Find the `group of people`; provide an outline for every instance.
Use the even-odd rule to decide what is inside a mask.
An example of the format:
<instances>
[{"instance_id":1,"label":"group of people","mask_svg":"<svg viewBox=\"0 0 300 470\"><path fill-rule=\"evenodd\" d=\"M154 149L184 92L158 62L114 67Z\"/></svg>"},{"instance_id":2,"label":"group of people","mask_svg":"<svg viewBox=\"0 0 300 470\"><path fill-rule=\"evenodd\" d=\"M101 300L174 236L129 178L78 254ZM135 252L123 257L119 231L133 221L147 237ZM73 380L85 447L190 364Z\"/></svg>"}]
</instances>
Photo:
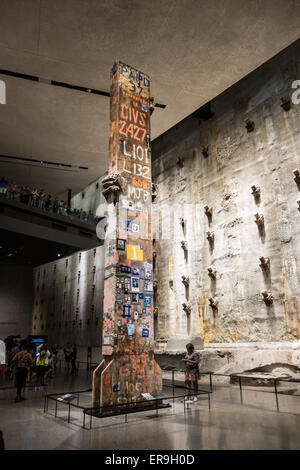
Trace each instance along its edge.
<instances>
[{"instance_id":1,"label":"group of people","mask_svg":"<svg viewBox=\"0 0 300 470\"><path fill-rule=\"evenodd\" d=\"M99 218L94 216L93 212L90 210L87 212L82 209L71 209L64 200L59 200L58 198L54 198L49 194L46 193L44 189L31 188L30 186L19 186L14 182L9 182L6 177L2 177L0 181L0 196L12 200L21 202L28 205L42 209L48 212L52 212L56 214L71 217L69 218L75 217L84 222L92 224L98 224Z\"/></svg>"},{"instance_id":2,"label":"group of people","mask_svg":"<svg viewBox=\"0 0 300 470\"><path fill-rule=\"evenodd\" d=\"M33 374L35 374L35 385L36 389L44 388L45 382L45 378L53 378L57 369L58 355L60 350L56 343L50 348L47 342L41 344L36 348L30 350L27 341L22 339L13 342L13 344L8 345L6 356L7 371L7 375L10 380L14 375L17 392L15 402L19 402L25 399L22 395L22 391L25 386L28 375L31 381ZM65 370L69 371L71 366L71 375L77 374L78 369L76 365L77 353L77 348L76 344L71 345L68 343L63 349L65 364Z\"/></svg>"},{"instance_id":3,"label":"group of people","mask_svg":"<svg viewBox=\"0 0 300 470\"><path fill-rule=\"evenodd\" d=\"M33 372L36 375L35 386L39 388L44 386L44 381L46 377L53 378L57 367L58 355L60 351L64 353L65 370L70 371L71 364L71 375L77 374L78 368L76 364L77 356L77 348L76 344L67 343L63 350L59 349L56 343L50 349L47 342L41 344L35 349L29 350L28 343L24 340L16 340L8 346L6 354L6 361L9 378L14 370L17 392L15 402L19 402L25 399L22 395L22 390L25 386L28 373L32 379ZM197 402L198 387L198 383L200 376L199 365L200 359L200 355L196 352L192 343L187 343L186 348L187 352L185 356L182 360L185 364L185 388L186 390L184 402L189 403Z\"/></svg>"}]
</instances>

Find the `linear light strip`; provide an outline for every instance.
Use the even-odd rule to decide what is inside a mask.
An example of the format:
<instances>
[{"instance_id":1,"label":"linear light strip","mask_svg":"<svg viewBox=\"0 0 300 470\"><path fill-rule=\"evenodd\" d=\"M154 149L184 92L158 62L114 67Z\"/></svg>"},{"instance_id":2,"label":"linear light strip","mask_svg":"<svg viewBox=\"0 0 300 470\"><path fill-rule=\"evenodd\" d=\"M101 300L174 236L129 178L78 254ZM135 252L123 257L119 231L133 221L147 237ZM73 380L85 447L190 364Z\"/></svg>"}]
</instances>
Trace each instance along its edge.
<instances>
[{"instance_id":1,"label":"linear light strip","mask_svg":"<svg viewBox=\"0 0 300 470\"><path fill-rule=\"evenodd\" d=\"M0 158L4 158L16 160L26 161L43 164L58 166L66 167L71 168L76 168L86 170L88 170L88 167L83 166L79 166L68 164L63 163L53 162L42 160L32 159L24 157L13 156L5 155L0 154Z\"/></svg>"},{"instance_id":2,"label":"linear light strip","mask_svg":"<svg viewBox=\"0 0 300 470\"><path fill-rule=\"evenodd\" d=\"M53 80L43 78L27 74L0 69L0 74L14 77L37 82L44 83L52 85L84 92L91 94L95 94L103 96L110 97L110 93L105 91L70 84ZM166 105L157 103L154 106L158 108L162 108L162 109L166 108Z\"/></svg>"}]
</instances>

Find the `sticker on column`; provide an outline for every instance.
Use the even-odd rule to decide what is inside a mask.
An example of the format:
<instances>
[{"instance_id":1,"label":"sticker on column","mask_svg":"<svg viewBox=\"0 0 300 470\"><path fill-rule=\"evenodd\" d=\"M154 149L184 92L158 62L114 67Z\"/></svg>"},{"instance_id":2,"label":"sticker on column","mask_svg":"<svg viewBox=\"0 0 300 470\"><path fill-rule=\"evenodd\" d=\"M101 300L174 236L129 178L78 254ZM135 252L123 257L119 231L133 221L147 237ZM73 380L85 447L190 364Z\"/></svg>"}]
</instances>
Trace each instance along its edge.
<instances>
[{"instance_id":1,"label":"sticker on column","mask_svg":"<svg viewBox=\"0 0 300 470\"><path fill-rule=\"evenodd\" d=\"M139 278L137 277L132 277L131 280L131 292L139 292Z\"/></svg>"},{"instance_id":2,"label":"sticker on column","mask_svg":"<svg viewBox=\"0 0 300 470\"><path fill-rule=\"evenodd\" d=\"M131 273L131 267L127 266L121 266L121 273Z\"/></svg>"},{"instance_id":3,"label":"sticker on column","mask_svg":"<svg viewBox=\"0 0 300 470\"><path fill-rule=\"evenodd\" d=\"M139 293L139 299L143 299L144 298L144 294L143 293Z\"/></svg>"},{"instance_id":4,"label":"sticker on column","mask_svg":"<svg viewBox=\"0 0 300 470\"><path fill-rule=\"evenodd\" d=\"M139 298L138 293L132 293L131 296L131 302L135 304L138 304L139 302Z\"/></svg>"},{"instance_id":5,"label":"sticker on column","mask_svg":"<svg viewBox=\"0 0 300 470\"><path fill-rule=\"evenodd\" d=\"M123 305L123 315L121 316L126 317L130 317L130 312L131 306L129 305Z\"/></svg>"},{"instance_id":6,"label":"sticker on column","mask_svg":"<svg viewBox=\"0 0 300 470\"><path fill-rule=\"evenodd\" d=\"M153 292L153 282L148 280L145 280L144 283L144 291L147 292Z\"/></svg>"},{"instance_id":7,"label":"sticker on column","mask_svg":"<svg viewBox=\"0 0 300 470\"><path fill-rule=\"evenodd\" d=\"M151 279L152 277L152 269L148 268L145 268L145 277L144 275L145 279Z\"/></svg>"},{"instance_id":8,"label":"sticker on column","mask_svg":"<svg viewBox=\"0 0 300 470\"><path fill-rule=\"evenodd\" d=\"M140 270L137 268L132 268L132 274L136 276L139 276L140 274Z\"/></svg>"},{"instance_id":9,"label":"sticker on column","mask_svg":"<svg viewBox=\"0 0 300 470\"><path fill-rule=\"evenodd\" d=\"M117 239L117 250L120 250L125 251L125 248L126 240L122 239Z\"/></svg>"},{"instance_id":10,"label":"sticker on column","mask_svg":"<svg viewBox=\"0 0 300 470\"><path fill-rule=\"evenodd\" d=\"M133 323L128 323L127 325L128 335L131 336L135 333L135 328Z\"/></svg>"},{"instance_id":11,"label":"sticker on column","mask_svg":"<svg viewBox=\"0 0 300 470\"><path fill-rule=\"evenodd\" d=\"M136 201L135 204L135 210L141 212L143 209L142 203L140 201Z\"/></svg>"},{"instance_id":12,"label":"sticker on column","mask_svg":"<svg viewBox=\"0 0 300 470\"><path fill-rule=\"evenodd\" d=\"M149 329L145 328L143 328L142 331L142 337L149 337Z\"/></svg>"},{"instance_id":13,"label":"sticker on column","mask_svg":"<svg viewBox=\"0 0 300 470\"><path fill-rule=\"evenodd\" d=\"M118 392L119 391L119 387L116 383L116 385L113 385L113 392Z\"/></svg>"},{"instance_id":14,"label":"sticker on column","mask_svg":"<svg viewBox=\"0 0 300 470\"><path fill-rule=\"evenodd\" d=\"M151 296L147 294L145 294L144 299L144 304L147 308L147 306L151 306Z\"/></svg>"},{"instance_id":15,"label":"sticker on column","mask_svg":"<svg viewBox=\"0 0 300 470\"><path fill-rule=\"evenodd\" d=\"M132 200L122 199L122 208L132 210L134 210L134 202Z\"/></svg>"},{"instance_id":16,"label":"sticker on column","mask_svg":"<svg viewBox=\"0 0 300 470\"><path fill-rule=\"evenodd\" d=\"M145 315L146 315L147 311L146 312L146 308L142 308L142 314Z\"/></svg>"},{"instance_id":17,"label":"sticker on column","mask_svg":"<svg viewBox=\"0 0 300 470\"><path fill-rule=\"evenodd\" d=\"M139 317L139 313L138 310L135 310L133 313L133 317L135 321L138 321Z\"/></svg>"},{"instance_id":18,"label":"sticker on column","mask_svg":"<svg viewBox=\"0 0 300 470\"><path fill-rule=\"evenodd\" d=\"M113 344L113 338L110 336L104 336L103 341L103 346L112 346Z\"/></svg>"},{"instance_id":19,"label":"sticker on column","mask_svg":"<svg viewBox=\"0 0 300 470\"><path fill-rule=\"evenodd\" d=\"M125 230L131 232L132 232L132 221L128 220L126 220L125 223Z\"/></svg>"},{"instance_id":20,"label":"sticker on column","mask_svg":"<svg viewBox=\"0 0 300 470\"><path fill-rule=\"evenodd\" d=\"M129 232L135 233L139 233L139 225L135 223L132 222L134 221L126 220L125 223L125 230Z\"/></svg>"},{"instance_id":21,"label":"sticker on column","mask_svg":"<svg viewBox=\"0 0 300 470\"><path fill-rule=\"evenodd\" d=\"M143 251L141 247L141 245L126 245L126 253L127 259L131 260L142 261L143 261Z\"/></svg>"}]
</instances>

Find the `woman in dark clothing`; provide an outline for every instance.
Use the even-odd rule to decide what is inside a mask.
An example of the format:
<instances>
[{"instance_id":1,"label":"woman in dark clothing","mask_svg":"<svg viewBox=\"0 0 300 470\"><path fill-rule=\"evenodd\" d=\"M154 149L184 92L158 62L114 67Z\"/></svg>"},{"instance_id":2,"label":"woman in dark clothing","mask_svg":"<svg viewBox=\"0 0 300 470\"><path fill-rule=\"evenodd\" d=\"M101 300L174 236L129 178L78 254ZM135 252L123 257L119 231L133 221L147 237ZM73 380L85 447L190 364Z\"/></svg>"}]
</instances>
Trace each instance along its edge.
<instances>
[{"instance_id":1,"label":"woman in dark clothing","mask_svg":"<svg viewBox=\"0 0 300 470\"><path fill-rule=\"evenodd\" d=\"M15 361L16 367L16 371L15 375L17 388L17 393L16 397L15 402L26 399L21 396L21 392L26 383L26 379L28 371L32 363L32 357L28 351L27 345L25 341L22 341L20 345L21 349L13 358L14 363Z\"/></svg>"},{"instance_id":2,"label":"woman in dark clothing","mask_svg":"<svg viewBox=\"0 0 300 470\"><path fill-rule=\"evenodd\" d=\"M194 346L191 342L186 345L187 352L186 356L182 360L186 365L185 382L186 388L186 392L185 401L191 404L191 385L193 385L195 395L194 397L194 401L197 401L198 385L199 375L199 354L194 351Z\"/></svg>"},{"instance_id":3,"label":"woman in dark clothing","mask_svg":"<svg viewBox=\"0 0 300 470\"><path fill-rule=\"evenodd\" d=\"M78 368L76 367L77 349L76 344L73 344L71 351L71 364L72 368L71 371L71 375L76 374L77 371L78 373Z\"/></svg>"},{"instance_id":4,"label":"woman in dark clothing","mask_svg":"<svg viewBox=\"0 0 300 470\"><path fill-rule=\"evenodd\" d=\"M44 207L46 211L50 211L50 208L52 204L51 195L48 195L47 199L46 199Z\"/></svg>"},{"instance_id":5,"label":"woman in dark clothing","mask_svg":"<svg viewBox=\"0 0 300 470\"><path fill-rule=\"evenodd\" d=\"M69 343L68 342L65 348L64 347L65 361L65 370L69 370L70 366L71 354L71 348Z\"/></svg>"}]
</instances>

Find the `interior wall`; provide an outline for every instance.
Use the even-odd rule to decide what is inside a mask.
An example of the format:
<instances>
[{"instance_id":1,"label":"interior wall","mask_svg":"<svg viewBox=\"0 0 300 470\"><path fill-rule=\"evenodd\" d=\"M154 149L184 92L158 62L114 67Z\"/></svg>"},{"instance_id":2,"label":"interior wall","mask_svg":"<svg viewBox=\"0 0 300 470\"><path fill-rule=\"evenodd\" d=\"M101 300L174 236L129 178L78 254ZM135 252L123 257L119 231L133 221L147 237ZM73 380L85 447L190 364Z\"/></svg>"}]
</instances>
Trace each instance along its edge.
<instances>
[{"instance_id":1,"label":"interior wall","mask_svg":"<svg viewBox=\"0 0 300 470\"><path fill-rule=\"evenodd\" d=\"M77 194L72 197L71 204L71 208L81 209L86 212L92 211L95 216L102 217L106 215L106 201L102 193L102 180L104 176L102 176L97 179L88 185L84 190Z\"/></svg>"},{"instance_id":2,"label":"interior wall","mask_svg":"<svg viewBox=\"0 0 300 470\"><path fill-rule=\"evenodd\" d=\"M31 334L33 295L33 275L32 268L28 267L9 265L0 265L0 339L4 340L7 336L20 334L21 338Z\"/></svg>"},{"instance_id":3,"label":"interior wall","mask_svg":"<svg viewBox=\"0 0 300 470\"><path fill-rule=\"evenodd\" d=\"M104 266L104 248L101 246L94 249L78 252L70 256L35 268L34 273L34 297L32 334L47 334L49 343L64 346L67 342L75 343L80 347L92 346L100 349L102 336L103 290Z\"/></svg>"},{"instance_id":4,"label":"interior wall","mask_svg":"<svg viewBox=\"0 0 300 470\"><path fill-rule=\"evenodd\" d=\"M225 372L241 371L270 363L298 363L300 347L300 213L298 209L299 191L293 171L299 166L300 135L299 130L300 105L292 102L290 110L283 110L281 98L290 99L295 91L291 84L300 77L300 43L297 42L212 101L210 118L189 117L154 141L152 145L152 162L153 180L159 191L152 207L152 221L155 258L154 266L155 326L156 353L182 354L186 338L204 339L203 370L223 368ZM79 267L79 253L72 256L68 268L63 259L36 270L35 284L41 286L35 293L33 332L48 333L52 339L61 344L74 341L83 346L91 344L99 349L101 338L99 323L102 313L103 289L103 248L99 247L97 266L97 300L92 304L93 249L85 253L85 268ZM101 178L84 189L84 199L80 193L73 198L73 205L104 216L106 205L102 195ZM261 295L264 290L272 296L272 303L266 303ZM261 256L270 259L269 268L261 268ZM263 215L264 221L260 229L255 220L255 214ZM256 199L252 193L252 185L260 188L260 197ZM246 128L246 121L254 122L254 129L249 133ZM212 210L211 220L204 212L205 205ZM215 277L208 277L209 266L215 271ZM209 242L207 232L213 232L213 241ZM42 279L45 275L43 296ZM77 301L77 288L81 293ZM91 304L96 310L91 314ZM80 281L76 278L80 269Z\"/></svg>"},{"instance_id":5,"label":"interior wall","mask_svg":"<svg viewBox=\"0 0 300 470\"><path fill-rule=\"evenodd\" d=\"M165 348L171 336L201 336L206 343L221 343L291 341L300 340L300 215L297 202L300 198L299 189L293 170L300 167L300 135L299 131L300 104L291 103L291 110L283 110L281 98L291 99L294 90L291 83L300 78L300 45L299 41L252 73L211 102L212 117L206 120L190 117L156 140L152 146L153 160L153 179L158 187L158 195L153 205L155 250L156 313L155 332L158 347ZM264 290L272 295L273 303L267 305L261 296ZM262 268L259 261L262 256L270 259L269 269ZM260 228L255 221L255 214L263 215L264 223ZM252 193L253 184L260 188L260 198L256 199ZM246 128L246 121L254 122L254 131L248 132ZM215 270L215 277L207 275L209 266ZM211 219L205 213L204 206L212 210ZM214 240L209 242L206 232L213 232ZM212 308L209 299L215 304Z\"/></svg>"}]
</instances>

